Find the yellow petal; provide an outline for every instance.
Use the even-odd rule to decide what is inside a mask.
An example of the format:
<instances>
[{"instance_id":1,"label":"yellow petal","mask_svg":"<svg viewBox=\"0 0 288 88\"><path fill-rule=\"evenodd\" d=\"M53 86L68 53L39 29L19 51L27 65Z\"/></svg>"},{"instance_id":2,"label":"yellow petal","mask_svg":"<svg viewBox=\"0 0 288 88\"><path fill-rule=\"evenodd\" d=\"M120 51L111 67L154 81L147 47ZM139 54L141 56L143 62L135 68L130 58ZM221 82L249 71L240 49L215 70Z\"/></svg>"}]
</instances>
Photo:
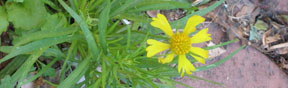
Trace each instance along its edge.
<instances>
[{"instance_id":1,"label":"yellow petal","mask_svg":"<svg viewBox=\"0 0 288 88\"><path fill-rule=\"evenodd\" d=\"M170 63L174 58L175 53L171 52L171 53L167 55L165 59L163 58L159 58L159 63L165 64L166 63Z\"/></svg>"},{"instance_id":2,"label":"yellow petal","mask_svg":"<svg viewBox=\"0 0 288 88\"><path fill-rule=\"evenodd\" d=\"M178 72L181 73L181 77L185 76L184 75L184 72L186 72L186 74L192 74L191 70L192 71L195 71L196 70L194 66L193 67L193 63L192 65L191 62L187 59L185 55L179 55L178 64Z\"/></svg>"},{"instance_id":3,"label":"yellow petal","mask_svg":"<svg viewBox=\"0 0 288 88\"><path fill-rule=\"evenodd\" d=\"M183 32L187 34L191 34L190 33L195 31L196 30L196 26L201 23L205 21L205 18L202 17L197 15L193 15L195 16L190 17L187 22Z\"/></svg>"},{"instance_id":4,"label":"yellow petal","mask_svg":"<svg viewBox=\"0 0 288 88\"><path fill-rule=\"evenodd\" d=\"M211 40L211 36L210 38L211 34L206 33L208 32L208 28L206 28L201 30L200 31L191 38L190 37L191 43L200 43Z\"/></svg>"},{"instance_id":5,"label":"yellow petal","mask_svg":"<svg viewBox=\"0 0 288 88\"><path fill-rule=\"evenodd\" d=\"M165 16L161 14L157 14L157 18L152 18L152 20L153 20L150 24L155 27L160 29L169 36L171 37L173 34L172 30L169 23L168 22Z\"/></svg>"},{"instance_id":6,"label":"yellow petal","mask_svg":"<svg viewBox=\"0 0 288 88\"><path fill-rule=\"evenodd\" d=\"M205 62L204 58L193 55L190 55L199 62L203 64L205 64Z\"/></svg>"},{"instance_id":7,"label":"yellow petal","mask_svg":"<svg viewBox=\"0 0 288 88\"><path fill-rule=\"evenodd\" d=\"M156 40L150 39L148 39L147 42L150 46L149 45L146 49L147 53L147 57L151 57L158 53L163 51L169 49L170 45L165 43L160 42Z\"/></svg>"},{"instance_id":8,"label":"yellow petal","mask_svg":"<svg viewBox=\"0 0 288 88\"><path fill-rule=\"evenodd\" d=\"M191 47L190 49L190 53L191 52L195 54L197 55L192 55L191 53L191 56L199 62L203 64L205 64L205 59L208 58L208 51L198 47Z\"/></svg>"}]
</instances>

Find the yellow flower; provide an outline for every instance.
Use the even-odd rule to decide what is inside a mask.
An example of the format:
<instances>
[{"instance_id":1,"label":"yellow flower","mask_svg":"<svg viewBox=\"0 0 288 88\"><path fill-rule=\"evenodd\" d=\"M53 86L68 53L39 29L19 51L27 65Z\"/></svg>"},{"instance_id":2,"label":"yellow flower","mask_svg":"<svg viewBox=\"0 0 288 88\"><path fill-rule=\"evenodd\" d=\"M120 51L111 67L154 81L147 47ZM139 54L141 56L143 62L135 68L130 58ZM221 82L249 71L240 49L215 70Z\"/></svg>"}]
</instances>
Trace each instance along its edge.
<instances>
[{"instance_id":1,"label":"yellow flower","mask_svg":"<svg viewBox=\"0 0 288 88\"><path fill-rule=\"evenodd\" d=\"M169 44L165 43L152 39L147 39L147 44L151 45L146 48L147 53L147 57L151 57L162 51L166 50L170 50L169 51L168 55L164 58L159 58L158 61L163 64L168 63L169 63L174 59L175 55L178 55L178 72L181 73L182 78L185 72L188 74L192 74L192 71L195 71L195 67L191 63L186 57L186 53L190 55L199 62L203 64L205 64L205 58L208 58L208 51L201 48L196 47L192 47L193 42L194 43L199 43L211 40L210 34L206 33L208 32L208 28L203 29L201 30L192 37L190 39L189 34L195 31L196 29L195 27L199 24L205 21L205 18L202 17L197 15L193 16L189 18L183 31L174 33L173 32L165 16L161 14L157 14L157 18L152 18L153 21L150 24L155 27L161 29L165 34L169 36Z\"/></svg>"}]
</instances>

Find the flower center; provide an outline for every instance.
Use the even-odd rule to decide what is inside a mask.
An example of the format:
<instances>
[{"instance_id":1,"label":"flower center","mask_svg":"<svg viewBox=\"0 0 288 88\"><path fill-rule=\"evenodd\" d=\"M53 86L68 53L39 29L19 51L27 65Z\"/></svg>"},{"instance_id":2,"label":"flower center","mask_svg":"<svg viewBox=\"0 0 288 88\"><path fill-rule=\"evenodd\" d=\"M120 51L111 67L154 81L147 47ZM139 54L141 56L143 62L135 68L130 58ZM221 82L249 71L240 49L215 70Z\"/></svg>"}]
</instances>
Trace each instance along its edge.
<instances>
[{"instance_id":1,"label":"flower center","mask_svg":"<svg viewBox=\"0 0 288 88\"><path fill-rule=\"evenodd\" d=\"M170 40L171 50L173 51L178 55L182 55L188 53L190 49L191 45L190 39L188 35L186 34L177 32L177 33L172 36Z\"/></svg>"}]
</instances>

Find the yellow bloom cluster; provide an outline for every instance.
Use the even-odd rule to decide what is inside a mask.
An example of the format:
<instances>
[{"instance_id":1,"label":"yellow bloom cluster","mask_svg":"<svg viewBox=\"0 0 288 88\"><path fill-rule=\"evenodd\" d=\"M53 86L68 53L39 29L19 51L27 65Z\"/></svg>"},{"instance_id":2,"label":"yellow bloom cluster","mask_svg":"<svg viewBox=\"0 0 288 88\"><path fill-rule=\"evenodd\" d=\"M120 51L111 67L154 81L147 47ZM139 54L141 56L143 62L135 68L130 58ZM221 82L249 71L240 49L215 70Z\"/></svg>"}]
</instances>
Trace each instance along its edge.
<instances>
[{"instance_id":1,"label":"yellow bloom cluster","mask_svg":"<svg viewBox=\"0 0 288 88\"><path fill-rule=\"evenodd\" d=\"M205 64L205 58L208 58L208 51L198 47L192 47L193 42L194 43L200 43L211 40L210 34L206 33L208 32L208 28L203 29L201 30L192 37L189 37L189 34L195 31L197 25L205 21L205 18L202 17L197 15L193 16L189 18L183 31L174 33L173 32L165 16L161 14L157 14L157 18L152 18L153 21L150 24L155 27L160 29L161 30L167 35L169 36L169 44L165 43L152 39L148 39L146 43L150 45L146 48L147 53L147 57L151 57L165 50L169 50L168 55L164 58L159 57L158 61L163 64L168 63L169 63L174 59L175 55L178 55L178 72L181 73L182 78L185 72L188 74L192 74L192 71L195 71L196 69L186 57L186 53L190 55L199 62L203 64Z\"/></svg>"}]
</instances>

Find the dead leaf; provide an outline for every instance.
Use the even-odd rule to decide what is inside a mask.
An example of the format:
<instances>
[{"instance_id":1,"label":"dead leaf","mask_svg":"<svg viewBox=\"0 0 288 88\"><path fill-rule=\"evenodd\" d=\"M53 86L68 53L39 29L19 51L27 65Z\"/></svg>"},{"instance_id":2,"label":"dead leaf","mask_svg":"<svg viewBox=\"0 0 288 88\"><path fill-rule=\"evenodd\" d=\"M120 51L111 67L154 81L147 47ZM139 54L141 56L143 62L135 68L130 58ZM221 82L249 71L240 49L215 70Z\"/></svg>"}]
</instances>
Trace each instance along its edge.
<instances>
[{"instance_id":1,"label":"dead leaf","mask_svg":"<svg viewBox=\"0 0 288 88\"><path fill-rule=\"evenodd\" d=\"M277 45L271 46L269 49L271 50L283 48L287 48L288 46L288 42L284 43L282 43Z\"/></svg>"},{"instance_id":2,"label":"dead leaf","mask_svg":"<svg viewBox=\"0 0 288 88\"><path fill-rule=\"evenodd\" d=\"M275 42L281 39L280 35L279 34L275 34L277 35L267 37L266 39L266 43L269 44L273 42Z\"/></svg>"},{"instance_id":3,"label":"dead leaf","mask_svg":"<svg viewBox=\"0 0 288 88\"><path fill-rule=\"evenodd\" d=\"M192 5L195 6L204 1L202 0L197 0L193 2Z\"/></svg>"},{"instance_id":4,"label":"dead leaf","mask_svg":"<svg viewBox=\"0 0 288 88\"><path fill-rule=\"evenodd\" d=\"M266 31L263 35L262 40L262 42L263 46L267 46L267 40L266 40L268 35L270 34L271 30Z\"/></svg>"},{"instance_id":5,"label":"dead leaf","mask_svg":"<svg viewBox=\"0 0 288 88\"><path fill-rule=\"evenodd\" d=\"M274 28L279 29L280 29L279 23L278 25L276 22L271 22L271 24Z\"/></svg>"},{"instance_id":6,"label":"dead leaf","mask_svg":"<svg viewBox=\"0 0 288 88\"><path fill-rule=\"evenodd\" d=\"M41 76L36 80L35 80L33 85L36 87L37 86L45 85L44 84L44 82L42 77Z\"/></svg>"},{"instance_id":7,"label":"dead leaf","mask_svg":"<svg viewBox=\"0 0 288 88\"><path fill-rule=\"evenodd\" d=\"M214 58L226 52L226 50L219 47L211 50L209 50L209 58ZM213 46L216 45L212 42L210 42L206 45L209 46Z\"/></svg>"},{"instance_id":8,"label":"dead leaf","mask_svg":"<svg viewBox=\"0 0 288 88\"><path fill-rule=\"evenodd\" d=\"M281 48L276 51L278 54L283 54L281 55L288 54L288 48Z\"/></svg>"},{"instance_id":9,"label":"dead leaf","mask_svg":"<svg viewBox=\"0 0 288 88\"><path fill-rule=\"evenodd\" d=\"M160 12L160 10L149 10L151 11L146 11L147 15L150 17L156 17L158 12L159 14Z\"/></svg>"},{"instance_id":10,"label":"dead leaf","mask_svg":"<svg viewBox=\"0 0 288 88\"><path fill-rule=\"evenodd\" d=\"M248 6L243 6L240 11L236 14L236 17L240 17L244 15L247 15L247 11L252 8L248 8Z\"/></svg>"}]
</instances>

